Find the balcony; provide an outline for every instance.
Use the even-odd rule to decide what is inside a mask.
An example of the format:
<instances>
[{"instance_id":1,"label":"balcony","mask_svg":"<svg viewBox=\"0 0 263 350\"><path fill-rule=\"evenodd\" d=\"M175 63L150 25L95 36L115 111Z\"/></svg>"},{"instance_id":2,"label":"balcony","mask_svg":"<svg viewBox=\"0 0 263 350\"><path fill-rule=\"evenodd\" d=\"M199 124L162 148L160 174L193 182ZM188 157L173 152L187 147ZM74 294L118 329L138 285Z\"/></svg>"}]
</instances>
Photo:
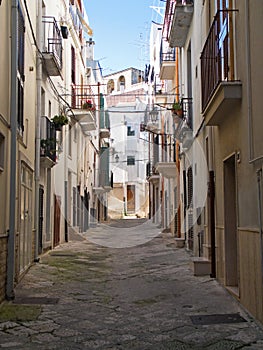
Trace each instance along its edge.
<instances>
[{"instance_id":1,"label":"balcony","mask_svg":"<svg viewBox=\"0 0 263 350\"><path fill-rule=\"evenodd\" d=\"M146 174L147 180L148 182L157 183L159 182L160 176L156 169L156 167L150 162L149 161L146 165Z\"/></svg>"},{"instance_id":2,"label":"balcony","mask_svg":"<svg viewBox=\"0 0 263 350\"><path fill-rule=\"evenodd\" d=\"M154 108L146 113L145 116L144 124L140 126L141 130L143 131L147 131L151 132L155 134L159 134L160 133L162 128L161 121L161 114L159 110L158 111L159 107L154 107Z\"/></svg>"},{"instance_id":3,"label":"balcony","mask_svg":"<svg viewBox=\"0 0 263 350\"><path fill-rule=\"evenodd\" d=\"M96 109L95 96L90 85L72 85L71 107L73 111L75 120L78 121L82 129L83 133L88 135L91 130L96 130Z\"/></svg>"},{"instance_id":4,"label":"balcony","mask_svg":"<svg viewBox=\"0 0 263 350\"><path fill-rule=\"evenodd\" d=\"M174 162L160 162L156 164L156 171L158 171L163 177L170 178L176 178L177 174L176 163Z\"/></svg>"},{"instance_id":5,"label":"balcony","mask_svg":"<svg viewBox=\"0 0 263 350\"><path fill-rule=\"evenodd\" d=\"M176 57L175 53L175 49L170 49L166 52L163 52L161 47L160 58L160 79L163 80L173 80L175 77L175 57Z\"/></svg>"},{"instance_id":6,"label":"balcony","mask_svg":"<svg viewBox=\"0 0 263 350\"><path fill-rule=\"evenodd\" d=\"M100 112L100 125L99 123L100 138L109 138L110 136L110 126L109 113L103 109L101 109Z\"/></svg>"},{"instance_id":7,"label":"balcony","mask_svg":"<svg viewBox=\"0 0 263 350\"><path fill-rule=\"evenodd\" d=\"M242 94L242 86L240 81L235 78L234 66L235 58L233 34L233 22L236 10L220 10L217 13L212 24L201 55L202 112L205 118L206 125L220 125L241 102Z\"/></svg>"},{"instance_id":8,"label":"balcony","mask_svg":"<svg viewBox=\"0 0 263 350\"><path fill-rule=\"evenodd\" d=\"M44 48L42 53L44 62L44 67L46 71L49 76L57 76L61 75L62 65L62 38L60 30L54 17L48 16L44 16L42 21L44 26L44 38L46 38L44 44Z\"/></svg>"},{"instance_id":9,"label":"balcony","mask_svg":"<svg viewBox=\"0 0 263 350\"><path fill-rule=\"evenodd\" d=\"M56 152L56 132L54 124L46 117L42 117L41 120L41 130L40 151L40 163L42 167L47 168L52 168L56 163L57 156Z\"/></svg>"},{"instance_id":10,"label":"balcony","mask_svg":"<svg viewBox=\"0 0 263 350\"><path fill-rule=\"evenodd\" d=\"M113 185L113 174L109 169L109 147L101 147L100 152L100 160L99 179L99 186L101 189L102 187L104 192L108 192L112 189Z\"/></svg>"},{"instance_id":11,"label":"balcony","mask_svg":"<svg viewBox=\"0 0 263 350\"><path fill-rule=\"evenodd\" d=\"M194 7L194 0L167 0L166 10L165 17L165 29L168 41L171 47L184 47L191 23L193 15Z\"/></svg>"}]
</instances>

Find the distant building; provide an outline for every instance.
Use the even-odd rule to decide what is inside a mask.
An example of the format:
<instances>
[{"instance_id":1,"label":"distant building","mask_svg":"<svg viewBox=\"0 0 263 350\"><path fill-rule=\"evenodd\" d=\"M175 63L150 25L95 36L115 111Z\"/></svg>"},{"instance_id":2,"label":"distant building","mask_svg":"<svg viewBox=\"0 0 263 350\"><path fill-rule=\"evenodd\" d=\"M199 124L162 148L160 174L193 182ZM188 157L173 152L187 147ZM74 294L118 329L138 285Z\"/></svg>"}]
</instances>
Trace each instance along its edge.
<instances>
[{"instance_id":1,"label":"distant building","mask_svg":"<svg viewBox=\"0 0 263 350\"><path fill-rule=\"evenodd\" d=\"M107 87L107 102L111 128L110 149L110 169L113 174L113 191L110 193L108 205L108 213L111 218L120 218L126 216L148 217L148 185L146 181L146 168L147 152L148 146L145 132L141 132L140 126L143 121L146 110L146 101L145 86L143 80L143 72L130 67L129 69L104 77L104 82Z\"/></svg>"}]
</instances>

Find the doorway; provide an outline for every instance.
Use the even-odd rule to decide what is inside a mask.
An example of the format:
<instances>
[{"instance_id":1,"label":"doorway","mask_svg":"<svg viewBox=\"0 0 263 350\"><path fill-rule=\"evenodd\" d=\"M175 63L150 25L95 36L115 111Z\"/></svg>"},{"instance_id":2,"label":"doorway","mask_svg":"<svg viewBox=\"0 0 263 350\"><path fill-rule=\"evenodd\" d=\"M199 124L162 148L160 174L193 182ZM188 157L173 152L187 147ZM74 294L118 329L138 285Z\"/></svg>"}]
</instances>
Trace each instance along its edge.
<instances>
[{"instance_id":1,"label":"doorway","mask_svg":"<svg viewBox=\"0 0 263 350\"><path fill-rule=\"evenodd\" d=\"M60 227L61 207L61 197L56 195L55 194L54 201L55 206L54 209L54 242L53 240L54 247L58 245L60 241Z\"/></svg>"},{"instance_id":2,"label":"doorway","mask_svg":"<svg viewBox=\"0 0 263 350\"><path fill-rule=\"evenodd\" d=\"M44 213L44 190L43 186L40 186L39 189L39 213L38 236L38 254L40 254L42 253L43 245L43 231Z\"/></svg>"},{"instance_id":3,"label":"doorway","mask_svg":"<svg viewBox=\"0 0 263 350\"><path fill-rule=\"evenodd\" d=\"M135 211L135 185L127 185L127 212L130 213L134 213Z\"/></svg>"},{"instance_id":4,"label":"doorway","mask_svg":"<svg viewBox=\"0 0 263 350\"><path fill-rule=\"evenodd\" d=\"M23 162L21 165L21 183L20 214L20 223L19 246L19 273L21 274L30 265L32 258L32 193L33 173Z\"/></svg>"},{"instance_id":5,"label":"doorway","mask_svg":"<svg viewBox=\"0 0 263 350\"><path fill-rule=\"evenodd\" d=\"M224 161L224 224L225 232L224 230L225 240L225 282L226 286L235 287L238 291L238 248L237 225L237 202L236 179L236 166L235 155L233 155Z\"/></svg>"}]
</instances>

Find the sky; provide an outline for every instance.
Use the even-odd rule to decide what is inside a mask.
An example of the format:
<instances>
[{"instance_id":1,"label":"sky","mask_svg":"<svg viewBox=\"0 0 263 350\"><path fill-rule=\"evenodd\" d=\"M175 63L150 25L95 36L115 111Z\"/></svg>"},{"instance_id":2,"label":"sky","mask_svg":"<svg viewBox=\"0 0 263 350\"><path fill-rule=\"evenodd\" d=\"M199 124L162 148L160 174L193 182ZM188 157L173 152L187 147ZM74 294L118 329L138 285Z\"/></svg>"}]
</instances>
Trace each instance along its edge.
<instances>
[{"instance_id":1,"label":"sky","mask_svg":"<svg viewBox=\"0 0 263 350\"><path fill-rule=\"evenodd\" d=\"M166 4L158 0L84 0L86 10L89 20L89 24L93 31L93 40L95 41L94 54L94 58L99 61L101 66L103 75L111 74L124 69L132 67L144 70L145 64L149 63L149 40L151 21L161 19L156 12L150 7Z\"/></svg>"}]
</instances>

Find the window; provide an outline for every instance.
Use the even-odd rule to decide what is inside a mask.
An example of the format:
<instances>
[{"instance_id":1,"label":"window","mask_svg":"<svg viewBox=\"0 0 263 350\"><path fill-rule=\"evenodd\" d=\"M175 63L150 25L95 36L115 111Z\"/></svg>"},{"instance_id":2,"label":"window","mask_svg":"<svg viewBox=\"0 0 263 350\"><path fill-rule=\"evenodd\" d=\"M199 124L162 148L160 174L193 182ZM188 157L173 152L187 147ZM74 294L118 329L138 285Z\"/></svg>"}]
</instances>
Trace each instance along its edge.
<instances>
[{"instance_id":1,"label":"window","mask_svg":"<svg viewBox=\"0 0 263 350\"><path fill-rule=\"evenodd\" d=\"M133 165L135 165L135 157L133 156L127 156L127 164L128 166Z\"/></svg>"},{"instance_id":2,"label":"window","mask_svg":"<svg viewBox=\"0 0 263 350\"><path fill-rule=\"evenodd\" d=\"M71 46L71 80L74 85L76 82L76 71L75 56L75 50L73 46Z\"/></svg>"},{"instance_id":3,"label":"window","mask_svg":"<svg viewBox=\"0 0 263 350\"><path fill-rule=\"evenodd\" d=\"M24 19L21 8L22 7L18 6L18 16L17 39L17 45L18 59L17 82L17 96L18 100L17 113L17 122L18 128L20 133L23 133L24 129L24 79L25 81L24 72L24 62L25 40L25 26Z\"/></svg>"},{"instance_id":4,"label":"window","mask_svg":"<svg viewBox=\"0 0 263 350\"><path fill-rule=\"evenodd\" d=\"M69 125L68 140L68 156L71 157L72 155L72 127L73 126Z\"/></svg>"},{"instance_id":5,"label":"window","mask_svg":"<svg viewBox=\"0 0 263 350\"><path fill-rule=\"evenodd\" d=\"M4 163L5 147L5 139L4 135L0 133L0 172L4 170Z\"/></svg>"},{"instance_id":6,"label":"window","mask_svg":"<svg viewBox=\"0 0 263 350\"><path fill-rule=\"evenodd\" d=\"M133 131L131 126L127 126L127 136L135 136L135 131L134 129Z\"/></svg>"},{"instance_id":7,"label":"window","mask_svg":"<svg viewBox=\"0 0 263 350\"><path fill-rule=\"evenodd\" d=\"M114 80L112 79L110 79L107 84L107 93L110 93L114 91Z\"/></svg>"},{"instance_id":8,"label":"window","mask_svg":"<svg viewBox=\"0 0 263 350\"><path fill-rule=\"evenodd\" d=\"M118 91L119 91L123 92L125 88L125 78L123 75L119 77L118 82Z\"/></svg>"},{"instance_id":9,"label":"window","mask_svg":"<svg viewBox=\"0 0 263 350\"><path fill-rule=\"evenodd\" d=\"M188 182L187 185L187 207L189 208L193 208L193 176L192 167L189 167L187 173Z\"/></svg>"}]
</instances>

